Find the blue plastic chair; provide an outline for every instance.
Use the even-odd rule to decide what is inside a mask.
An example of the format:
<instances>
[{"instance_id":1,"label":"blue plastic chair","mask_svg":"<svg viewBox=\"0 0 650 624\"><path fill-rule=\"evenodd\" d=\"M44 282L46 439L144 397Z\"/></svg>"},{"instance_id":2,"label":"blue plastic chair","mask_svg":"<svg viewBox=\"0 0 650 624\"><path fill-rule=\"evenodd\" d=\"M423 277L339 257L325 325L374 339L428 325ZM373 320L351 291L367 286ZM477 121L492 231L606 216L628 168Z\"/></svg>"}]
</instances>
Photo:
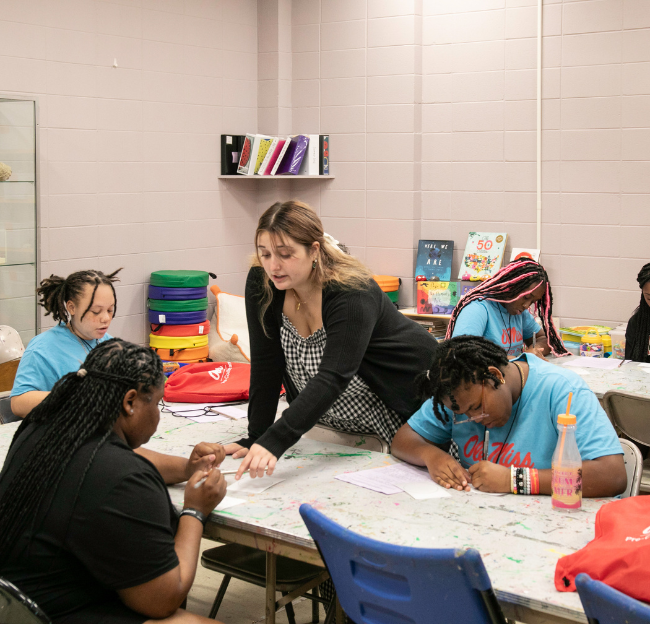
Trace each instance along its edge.
<instances>
[{"instance_id":1,"label":"blue plastic chair","mask_svg":"<svg viewBox=\"0 0 650 624\"><path fill-rule=\"evenodd\" d=\"M358 535L340 526L307 504L300 506L301 515L324 560L334 584L340 604L348 617L357 624L384 624L451 623L460 624L481 623L506 624L479 552L475 550L433 549L406 547L388 544Z\"/></svg>"},{"instance_id":2,"label":"blue plastic chair","mask_svg":"<svg viewBox=\"0 0 650 624\"><path fill-rule=\"evenodd\" d=\"M587 574L581 573L576 577L575 582L582 604L590 624L619 624L623 622L627 624L650 624L650 606L626 595L600 581L594 580Z\"/></svg>"}]
</instances>

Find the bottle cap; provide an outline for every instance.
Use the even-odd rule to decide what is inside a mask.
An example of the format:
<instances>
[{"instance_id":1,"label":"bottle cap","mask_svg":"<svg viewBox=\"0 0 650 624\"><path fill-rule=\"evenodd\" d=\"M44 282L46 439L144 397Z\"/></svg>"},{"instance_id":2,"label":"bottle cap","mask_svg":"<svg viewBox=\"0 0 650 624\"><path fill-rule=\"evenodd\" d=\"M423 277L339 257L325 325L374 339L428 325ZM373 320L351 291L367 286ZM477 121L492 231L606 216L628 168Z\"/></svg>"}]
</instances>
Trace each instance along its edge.
<instances>
[{"instance_id":1,"label":"bottle cap","mask_svg":"<svg viewBox=\"0 0 650 624\"><path fill-rule=\"evenodd\" d=\"M561 413L563 414L558 415L558 424L563 425L576 425L576 416L572 414Z\"/></svg>"}]
</instances>

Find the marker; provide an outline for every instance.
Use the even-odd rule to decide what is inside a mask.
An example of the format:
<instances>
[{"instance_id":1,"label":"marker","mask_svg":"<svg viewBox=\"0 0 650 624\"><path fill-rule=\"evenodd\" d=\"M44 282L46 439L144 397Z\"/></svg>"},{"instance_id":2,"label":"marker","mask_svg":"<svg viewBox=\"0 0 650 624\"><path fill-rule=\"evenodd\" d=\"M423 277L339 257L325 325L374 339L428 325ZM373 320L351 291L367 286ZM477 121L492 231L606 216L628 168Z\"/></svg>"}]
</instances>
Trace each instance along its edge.
<instances>
[{"instance_id":1,"label":"marker","mask_svg":"<svg viewBox=\"0 0 650 624\"><path fill-rule=\"evenodd\" d=\"M487 460L488 459L489 449L489 430L486 429L485 434L485 436L483 444L483 460Z\"/></svg>"},{"instance_id":2,"label":"marker","mask_svg":"<svg viewBox=\"0 0 650 624\"><path fill-rule=\"evenodd\" d=\"M221 471L221 475L225 476L230 475L236 474L238 472L238 468L233 470L227 470ZM200 481L195 484L194 489L196 489L202 485L206 480L207 476L203 478ZM249 470L246 470L241 474L245 474L249 472Z\"/></svg>"}]
</instances>

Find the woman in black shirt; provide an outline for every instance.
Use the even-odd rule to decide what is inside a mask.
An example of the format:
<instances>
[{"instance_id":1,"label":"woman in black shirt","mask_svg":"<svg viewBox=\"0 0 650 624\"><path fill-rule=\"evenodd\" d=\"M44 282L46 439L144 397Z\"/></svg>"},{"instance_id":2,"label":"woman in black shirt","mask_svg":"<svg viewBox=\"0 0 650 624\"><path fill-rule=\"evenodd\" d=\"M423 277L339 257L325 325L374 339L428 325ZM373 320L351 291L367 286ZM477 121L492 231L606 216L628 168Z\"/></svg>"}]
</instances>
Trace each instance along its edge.
<instances>
[{"instance_id":1,"label":"woman in black shirt","mask_svg":"<svg viewBox=\"0 0 650 624\"><path fill-rule=\"evenodd\" d=\"M226 446L226 452L238 457L246 456L240 467L237 478L248 468L252 477L272 473L277 459L307 431L320 422L341 430L362 433L377 433L389 442L400 426L419 408L414 383L415 376L430 365L436 340L424 329L401 314L382 291L362 263L340 249L336 241L324 233L321 221L310 207L296 200L272 205L260 219L255 237L256 261L248 276L245 295L251 347L251 375L248 438ZM280 391L283 384L290 404L280 419L274 422Z\"/></svg>"},{"instance_id":2,"label":"woman in black shirt","mask_svg":"<svg viewBox=\"0 0 650 624\"><path fill-rule=\"evenodd\" d=\"M642 291L640 303L633 315L629 320L626 331L625 358L631 360L639 362L650 362L650 263L646 263L642 268L637 277L638 284Z\"/></svg>"},{"instance_id":3,"label":"woman in black shirt","mask_svg":"<svg viewBox=\"0 0 650 624\"><path fill-rule=\"evenodd\" d=\"M156 622L192 623L213 622L179 609L194 580L204 520L226 493L225 481L218 470L198 471L190 477L185 492L185 504L180 519L171 503L164 480L154 464L132 451L148 441L159 423L158 403L163 394L164 380L160 358L149 349L113 338L92 349L81 370L65 375L42 402L29 413L16 432L0 476L0 575L18 586L45 611L55 624L138 624ZM215 464L225 456L221 449L212 456ZM206 481L198 488L193 487L206 475Z\"/></svg>"}]
</instances>

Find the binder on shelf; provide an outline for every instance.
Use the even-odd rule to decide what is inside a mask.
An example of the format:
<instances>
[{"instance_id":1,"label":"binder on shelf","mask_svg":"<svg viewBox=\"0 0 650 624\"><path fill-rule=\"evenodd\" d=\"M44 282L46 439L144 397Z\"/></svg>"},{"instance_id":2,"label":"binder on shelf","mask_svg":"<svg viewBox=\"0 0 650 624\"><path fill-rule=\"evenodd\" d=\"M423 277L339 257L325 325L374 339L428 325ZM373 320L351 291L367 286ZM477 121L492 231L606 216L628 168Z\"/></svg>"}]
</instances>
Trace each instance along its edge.
<instances>
[{"instance_id":1,"label":"binder on shelf","mask_svg":"<svg viewBox=\"0 0 650 624\"><path fill-rule=\"evenodd\" d=\"M259 175L271 175L271 172L286 142L285 138L276 137L260 169Z\"/></svg>"},{"instance_id":2,"label":"binder on shelf","mask_svg":"<svg viewBox=\"0 0 650 624\"><path fill-rule=\"evenodd\" d=\"M237 174L246 175L252 175L252 171L251 162L253 157L252 154L253 147L256 135L252 134L246 134L243 142L240 156L237 170Z\"/></svg>"},{"instance_id":3,"label":"binder on shelf","mask_svg":"<svg viewBox=\"0 0 650 624\"><path fill-rule=\"evenodd\" d=\"M241 150L245 137L244 135L221 135L221 175L233 175L237 174Z\"/></svg>"},{"instance_id":4,"label":"binder on shelf","mask_svg":"<svg viewBox=\"0 0 650 624\"><path fill-rule=\"evenodd\" d=\"M254 146L254 152L256 153L255 162L255 166L253 172L254 175L258 173L265 158L273 142L274 137L263 135L256 135L256 146Z\"/></svg>"},{"instance_id":5,"label":"binder on shelf","mask_svg":"<svg viewBox=\"0 0 650 624\"><path fill-rule=\"evenodd\" d=\"M260 165L257 169L255 175L264 175L267 168L270 160L274 152L279 140L278 137L273 137L265 153L262 161ZM263 151L261 148L258 156L258 160L262 157Z\"/></svg>"},{"instance_id":6,"label":"binder on shelf","mask_svg":"<svg viewBox=\"0 0 650 624\"><path fill-rule=\"evenodd\" d=\"M305 156L309 142L309 138L304 135L298 135L291 137L290 145L277 171L277 175L298 175L302 161Z\"/></svg>"},{"instance_id":7,"label":"binder on shelf","mask_svg":"<svg viewBox=\"0 0 650 624\"><path fill-rule=\"evenodd\" d=\"M319 135L319 175L329 175L329 135Z\"/></svg>"},{"instance_id":8,"label":"binder on shelf","mask_svg":"<svg viewBox=\"0 0 650 624\"><path fill-rule=\"evenodd\" d=\"M279 167L280 166L291 143L291 138L289 135L285 140L277 156L275 161L272 166L270 173L270 175L276 175Z\"/></svg>"},{"instance_id":9,"label":"binder on shelf","mask_svg":"<svg viewBox=\"0 0 650 624\"><path fill-rule=\"evenodd\" d=\"M320 142L319 135L308 135L309 143L298 173L300 175L310 175L314 176L319 175L319 150Z\"/></svg>"}]
</instances>

